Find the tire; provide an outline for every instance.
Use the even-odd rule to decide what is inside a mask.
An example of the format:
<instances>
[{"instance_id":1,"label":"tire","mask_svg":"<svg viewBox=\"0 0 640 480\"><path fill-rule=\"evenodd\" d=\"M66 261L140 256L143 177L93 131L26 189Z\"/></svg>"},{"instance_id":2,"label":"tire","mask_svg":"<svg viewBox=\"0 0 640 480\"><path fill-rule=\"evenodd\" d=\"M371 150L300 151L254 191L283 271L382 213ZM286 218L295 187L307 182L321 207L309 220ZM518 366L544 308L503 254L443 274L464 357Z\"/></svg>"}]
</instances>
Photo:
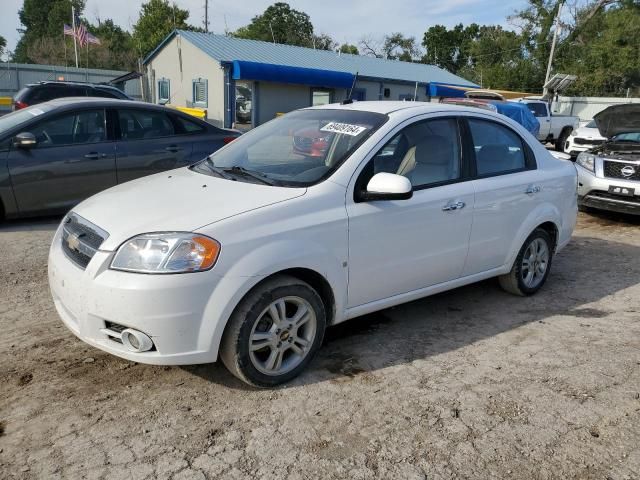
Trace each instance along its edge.
<instances>
[{"instance_id":1,"label":"tire","mask_svg":"<svg viewBox=\"0 0 640 480\"><path fill-rule=\"evenodd\" d=\"M564 146L567 139L571 133L570 129L565 128L561 132L560 136L558 138L555 143L555 150L560 152L564 152Z\"/></svg>"},{"instance_id":2,"label":"tire","mask_svg":"<svg viewBox=\"0 0 640 480\"><path fill-rule=\"evenodd\" d=\"M316 291L308 284L294 277L283 275L278 275L260 284L248 293L236 308L227 325L221 343L221 359L228 370L235 376L246 383L258 387L272 387L289 381L299 375L306 367L321 346L326 326L326 310L322 300ZM303 317L296 321L296 315Z\"/></svg>"},{"instance_id":3,"label":"tire","mask_svg":"<svg viewBox=\"0 0 640 480\"><path fill-rule=\"evenodd\" d=\"M506 291L515 295L524 296L534 295L545 283L551 268L554 245L550 235L543 229L537 228L526 240L520 250L509 273L498 277L501 287ZM532 262L535 264L533 272L525 267ZM536 260L530 260L533 249L536 253ZM544 271L541 272L542 265L544 265Z\"/></svg>"}]
</instances>

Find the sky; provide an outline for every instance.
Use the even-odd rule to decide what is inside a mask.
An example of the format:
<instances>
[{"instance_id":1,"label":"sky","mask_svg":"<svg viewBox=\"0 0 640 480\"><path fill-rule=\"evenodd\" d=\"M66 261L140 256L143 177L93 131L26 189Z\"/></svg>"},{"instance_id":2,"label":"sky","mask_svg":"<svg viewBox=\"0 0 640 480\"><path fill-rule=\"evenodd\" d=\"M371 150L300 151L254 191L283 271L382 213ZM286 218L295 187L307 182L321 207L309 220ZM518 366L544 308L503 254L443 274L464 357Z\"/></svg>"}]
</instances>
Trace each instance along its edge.
<instances>
[{"instance_id":1,"label":"sky","mask_svg":"<svg viewBox=\"0 0 640 480\"><path fill-rule=\"evenodd\" d=\"M401 32L409 36L414 36L421 44L423 33L431 26L437 24L452 26L458 23L500 24L507 25L507 17L524 6L526 0L304 0L288 0L291 7L306 12L310 16L316 32L329 34L336 42L357 44L364 37L375 39L392 32ZM232 31L250 22L252 17L261 13L276 0L209 0L210 31L223 34L226 28ZM137 20L142 0L87 0L84 16L93 24L97 18L106 19L110 18L128 31ZM18 12L23 0L0 0L2 11L0 18L0 34L7 39L7 49L13 50L19 38L19 25ZM202 26L205 0L175 0L177 6L190 11L189 24Z\"/></svg>"}]
</instances>

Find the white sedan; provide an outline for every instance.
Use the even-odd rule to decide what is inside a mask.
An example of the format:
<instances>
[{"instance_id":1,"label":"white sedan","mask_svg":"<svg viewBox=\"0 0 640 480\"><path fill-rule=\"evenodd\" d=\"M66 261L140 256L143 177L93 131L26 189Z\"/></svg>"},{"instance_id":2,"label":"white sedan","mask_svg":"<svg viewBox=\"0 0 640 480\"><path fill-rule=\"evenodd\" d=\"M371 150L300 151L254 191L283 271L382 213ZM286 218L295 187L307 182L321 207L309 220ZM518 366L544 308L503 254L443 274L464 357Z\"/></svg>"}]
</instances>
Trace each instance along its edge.
<instances>
[{"instance_id":1,"label":"white sedan","mask_svg":"<svg viewBox=\"0 0 640 480\"><path fill-rule=\"evenodd\" d=\"M572 162L556 159L524 128L502 115L470 108L417 102L360 102L298 110L256 128L197 164L118 185L81 203L65 217L54 237L49 256L49 282L57 311L68 328L86 343L134 362L168 365L207 363L221 359L232 373L247 383L269 387L292 379L306 367L321 344L326 327L371 312L496 276L505 290L521 296L536 293L546 281L554 254L569 242L576 219L576 172Z\"/></svg>"}]
</instances>

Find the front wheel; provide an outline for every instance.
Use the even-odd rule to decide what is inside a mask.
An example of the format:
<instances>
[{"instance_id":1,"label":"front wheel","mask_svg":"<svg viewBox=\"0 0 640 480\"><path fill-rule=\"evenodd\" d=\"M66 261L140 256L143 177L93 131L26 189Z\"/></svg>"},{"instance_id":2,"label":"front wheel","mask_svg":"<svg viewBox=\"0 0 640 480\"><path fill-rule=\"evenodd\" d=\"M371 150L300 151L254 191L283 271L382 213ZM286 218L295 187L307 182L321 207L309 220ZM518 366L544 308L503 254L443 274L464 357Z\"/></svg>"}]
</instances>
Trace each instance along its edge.
<instances>
[{"instance_id":1,"label":"front wheel","mask_svg":"<svg viewBox=\"0 0 640 480\"><path fill-rule=\"evenodd\" d=\"M510 272L499 277L499 283L504 290L515 295L526 296L534 294L544 285L548 276L551 267L554 245L550 235L545 230L538 228L525 241L518 254Z\"/></svg>"},{"instance_id":2,"label":"front wheel","mask_svg":"<svg viewBox=\"0 0 640 480\"><path fill-rule=\"evenodd\" d=\"M318 293L308 284L293 277L281 275L268 280L248 293L233 313L225 330L221 344L221 359L229 371L239 379L253 386L266 387L278 385L294 378L305 368L321 345L326 325L325 307Z\"/></svg>"}]
</instances>

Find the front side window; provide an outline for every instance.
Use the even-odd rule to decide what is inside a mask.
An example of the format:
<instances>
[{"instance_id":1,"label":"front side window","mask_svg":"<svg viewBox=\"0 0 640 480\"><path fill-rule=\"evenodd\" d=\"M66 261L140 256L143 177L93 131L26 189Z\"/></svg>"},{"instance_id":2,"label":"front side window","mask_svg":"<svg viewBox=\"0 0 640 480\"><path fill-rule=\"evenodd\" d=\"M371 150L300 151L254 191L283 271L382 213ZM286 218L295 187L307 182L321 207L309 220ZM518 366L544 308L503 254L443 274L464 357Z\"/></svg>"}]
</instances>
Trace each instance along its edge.
<instances>
[{"instance_id":1,"label":"front side window","mask_svg":"<svg viewBox=\"0 0 640 480\"><path fill-rule=\"evenodd\" d=\"M545 104L541 103L537 103L533 102L535 103L528 103L527 105L529 109L533 114L534 116L539 117L546 117L547 115L547 108Z\"/></svg>"},{"instance_id":2,"label":"front side window","mask_svg":"<svg viewBox=\"0 0 640 480\"><path fill-rule=\"evenodd\" d=\"M407 177L415 188L423 187L459 179L461 172L460 166L461 162L460 145L457 123L456 119L441 119L417 122L403 129L390 140L376 155L372 160L373 168L369 170L371 175L382 172L398 174Z\"/></svg>"},{"instance_id":3,"label":"front side window","mask_svg":"<svg viewBox=\"0 0 640 480\"><path fill-rule=\"evenodd\" d=\"M106 140L105 117L103 110L90 110L65 115L44 121L34 126L29 130L36 138L38 147L43 147L76 144L87 144L91 143L102 142Z\"/></svg>"},{"instance_id":4,"label":"front side window","mask_svg":"<svg viewBox=\"0 0 640 480\"><path fill-rule=\"evenodd\" d=\"M193 80L192 89L193 87L193 106L200 107L207 107L208 100L207 97L207 79L198 78L198 79Z\"/></svg>"},{"instance_id":5,"label":"front side window","mask_svg":"<svg viewBox=\"0 0 640 480\"><path fill-rule=\"evenodd\" d=\"M205 161L195 166L195 170L204 174L224 176L233 176L236 180L256 181L256 174L271 183L287 186L307 186L317 183L327 177L334 171L376 130L388 119L386 115L364 111L321 109L293 111L242 135L224 148L215 152ZM252 180L250 173L254 174Z\"/></svg>"},{"instance_id":6,"label":"front side window","mask_svg":"<svg viewBox=\"0 0 640 480\"><path fill-rule=\"evenodd\" d=\"M158 101L163 104L169 102L170 96L170 80L162 78L158 82Z\"/></svg>"},{"instance_id":7,"label":"front side window","mask_svg":"<svg viewBox=\"0 0 640 480\"><path fill-rule=\"evenodd\" d=\"M469 118L468 122L475 152L477 173L479 176L500 174L522 170L526 165L523 141L516 133L504 126L493 122Z\"/></svg>"},{"instance_id":8,"label":"front side window","mask_svg":"<svg viewBox=\"0 0 640 480\"><path fill-rule=\"evenodd\" d=\"M165 137L170 136L175 134L174 127L167 114L163 112L138 110L132 109L124 109L118 111L120 138L123 140L134 140Z\"/></svg>"}]
</instances>

